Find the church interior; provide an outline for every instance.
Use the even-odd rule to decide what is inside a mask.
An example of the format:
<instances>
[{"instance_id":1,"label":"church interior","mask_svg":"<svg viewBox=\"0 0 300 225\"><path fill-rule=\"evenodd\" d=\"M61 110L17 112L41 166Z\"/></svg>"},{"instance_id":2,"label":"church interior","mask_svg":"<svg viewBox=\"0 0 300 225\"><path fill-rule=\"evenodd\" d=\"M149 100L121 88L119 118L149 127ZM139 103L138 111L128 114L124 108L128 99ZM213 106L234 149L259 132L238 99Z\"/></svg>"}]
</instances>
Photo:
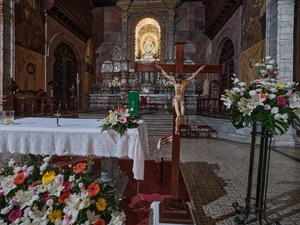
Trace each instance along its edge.
<instances>
[{"instance_id":1,"label":"church interior","mask_svg":"<svg viewBox=\"0 0 300 225\"><path fill-rule=\"evenodd\" d=\"M171 197L161 201L160 205L150 209L146 219L133 219L134 213L127 211L127 222L121 223L126 225L151 224L198 224L202 225L219 224L300 224L300 125L287 127L286 131L265 139L261 136L255 140L254 125L235 128L231 112L224 102L226 90L236 88L235 78L249 86L259 71L256 65L269 57L275 60L279 69L278 80L282 81L300 83L300 0L294 0L84 0L12 0L0 2L0 30L1 34L0 47L0 111L13 110L15 119L38 118L54 118L58 129L65 119L105 119L111 110L121 108L132 110L135 116L144 121L147 127L145 139L149 148L144 161L154 161L161 176L164 164L171 163L162 181L157 181L162 188L168 181L172 187L166 195ZM184 113L179 135L173 134L175 124L174 100L179 91L177 82L171 82L156 66L161 66L169 76L182 75L184 82L202 66L206 67L184 87L183 100ZM12 131L2 122L0 126L0 141L0 162L9 159L17 150L10 150L6 133ZM176 211L179 189L179 176L187 191L188 207L184 204L187 215ZM126 180L122 191L132 188L133 182ZM298 122L300 105L300 94L295 101L298 105ZM146 175L151 166L145 168L145 180L150 179ZM300 92L300 85L295 85L295 92ZM142 158L127 156L135 161ZM176 208L173 213L165 209ZM107 162L101 159L101 166ZM183 214L190 218L183 220ZM263 146L262 141L270 143ZM118 148L125 152L124 146ZM117 138L111 134L111 140Z\"/></svg>"}]
</instances>

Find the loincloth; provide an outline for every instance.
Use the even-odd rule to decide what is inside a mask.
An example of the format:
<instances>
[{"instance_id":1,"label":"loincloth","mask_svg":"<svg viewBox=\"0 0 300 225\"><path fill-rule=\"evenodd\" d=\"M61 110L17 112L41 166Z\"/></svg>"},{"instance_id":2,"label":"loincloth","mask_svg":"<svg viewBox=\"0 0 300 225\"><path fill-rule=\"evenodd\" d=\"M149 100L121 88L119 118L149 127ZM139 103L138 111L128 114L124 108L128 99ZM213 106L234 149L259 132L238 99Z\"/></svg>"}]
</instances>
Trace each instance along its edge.
<instances>
[{"instance_id":1,"label":"loincloth","mask_svg":"<svg viewBox=\"0 0 300 225\"><path fill-rule=\"evenodd\" d=\"M179 105L180 106L185 106L184 99L185 98L177 97L173 97L172 105L175 107L175 105L176 101Z\"/></svg>"}]
</instances>

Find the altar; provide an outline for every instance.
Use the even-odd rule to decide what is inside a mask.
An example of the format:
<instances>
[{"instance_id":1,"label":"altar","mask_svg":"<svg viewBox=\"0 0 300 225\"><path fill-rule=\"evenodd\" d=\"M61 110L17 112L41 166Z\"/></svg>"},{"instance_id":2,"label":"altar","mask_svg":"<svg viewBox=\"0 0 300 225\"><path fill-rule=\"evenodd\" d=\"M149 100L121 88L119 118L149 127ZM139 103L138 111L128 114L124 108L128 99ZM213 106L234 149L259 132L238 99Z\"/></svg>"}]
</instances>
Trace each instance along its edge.
<instances>
[{"instance_id":1,"label":"altar","mask_svg":"<svg viewBox=\"0 0 300 225\"><path fill-rule=\"evenodd\" d=\"M56 126L56 118L29 118L16 119L12 125L6 125L0 124L0 154L5 152L26 154L41 155L41 154L50 155L67 156L65 155L87 156L110 157L118 157L116 158L128 157L133 160L133 166L132 170L136 180L144 180L144 162L146 154L149 152L148 143L148 137L146 124L142 121L139 122L138 128L130 129L121 137L119 133L115 133L113 130L101 132L102 121L95 119L81 119L59 118L59 126Z\"/></svg>"}]
</instances>

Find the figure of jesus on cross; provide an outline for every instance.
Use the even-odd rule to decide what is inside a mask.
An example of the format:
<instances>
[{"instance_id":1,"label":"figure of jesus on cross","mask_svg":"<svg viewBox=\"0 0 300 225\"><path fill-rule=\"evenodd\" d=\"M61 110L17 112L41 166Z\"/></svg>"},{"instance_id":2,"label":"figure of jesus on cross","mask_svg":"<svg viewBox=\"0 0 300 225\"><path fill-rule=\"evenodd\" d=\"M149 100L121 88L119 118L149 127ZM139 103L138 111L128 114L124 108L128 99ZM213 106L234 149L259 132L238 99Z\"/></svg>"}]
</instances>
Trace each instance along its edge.
<instances>
[{"instance_id":1,"label":"figure of jesus on cross","mask_svg":"<svg viewBox=\"0 0 300 225\"><path fill-rule=\"evenodd\" d=\"M192 80L196 78L197 76L205 67L204 65L199 68L191 77L184 79L182 74L177 73L176 72L174 77L169 76L161 66L156 64L156 68L161 71L164 76L171 81L174 82L174 89L175 95L174 95L172 104L173 104L176 113L175 126L175 133L176 135L180 135L180 125L182 122L184 115L185 112L184 95L187 83Z\"/></svg>"}]
</instances>

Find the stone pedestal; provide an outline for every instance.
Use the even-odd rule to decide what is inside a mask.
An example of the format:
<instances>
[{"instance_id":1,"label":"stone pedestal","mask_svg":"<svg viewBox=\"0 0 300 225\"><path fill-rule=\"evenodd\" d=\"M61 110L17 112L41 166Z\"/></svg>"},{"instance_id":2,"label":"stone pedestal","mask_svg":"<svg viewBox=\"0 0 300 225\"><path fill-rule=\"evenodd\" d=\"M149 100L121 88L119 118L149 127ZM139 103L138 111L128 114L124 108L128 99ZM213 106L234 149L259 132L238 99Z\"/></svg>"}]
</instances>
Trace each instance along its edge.
<instances>
[{"instance_id":1,"label":"stone pedestal","mask_svg":"<svg viewBox=\"0 0 300 225\"><path fill-rule=\"evenodd\" d=\"M101 160L101 179L105 182L112 186L116 189L116 194L122 196L129 180L128 176L120 170L119 163L119 159L115 157L102 157Z\"/></svg>"}]
</instances>

